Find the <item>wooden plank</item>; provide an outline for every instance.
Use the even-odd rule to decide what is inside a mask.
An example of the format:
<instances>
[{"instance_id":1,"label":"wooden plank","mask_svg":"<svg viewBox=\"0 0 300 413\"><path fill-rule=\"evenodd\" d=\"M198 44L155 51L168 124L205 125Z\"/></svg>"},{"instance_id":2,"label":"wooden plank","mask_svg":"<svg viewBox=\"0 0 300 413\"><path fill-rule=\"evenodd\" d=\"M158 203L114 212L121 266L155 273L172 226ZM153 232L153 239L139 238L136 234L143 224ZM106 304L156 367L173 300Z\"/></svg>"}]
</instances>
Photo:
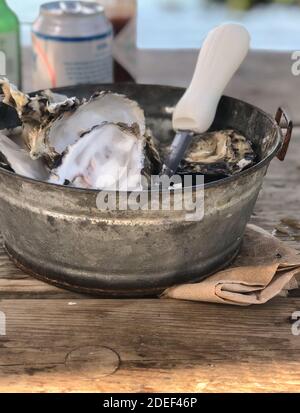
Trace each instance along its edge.
<instances>
[{"instance_id":1,"label":"wooden plank","mask_svg":"<svg viewBox=\"0 0 300 413\"><path fill-rule=\"evenodd\" d=\"M0 338L0 391L101 391L105 392L124 391L136 392L151 391L209 392L236 391L300 391L300 338L292 334L291 318L293 313L300 309L300 299L286 299L280 298L264 306L239 309L241 308L164 300L80 300L72 305L65 300L0 300L0 308L7 316L7 335Z\"/></svg>"}]
</instances>

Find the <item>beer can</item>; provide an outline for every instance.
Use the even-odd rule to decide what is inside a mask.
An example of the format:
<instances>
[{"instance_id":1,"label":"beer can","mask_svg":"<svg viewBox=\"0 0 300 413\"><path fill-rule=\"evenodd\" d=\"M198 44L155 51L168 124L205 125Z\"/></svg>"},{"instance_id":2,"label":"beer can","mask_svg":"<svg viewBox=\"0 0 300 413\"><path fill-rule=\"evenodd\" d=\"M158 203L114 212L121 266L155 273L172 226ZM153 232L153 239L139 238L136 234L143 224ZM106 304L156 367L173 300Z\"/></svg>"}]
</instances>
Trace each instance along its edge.
<instances>
[{"instance_id":1,"label":"beer can","mask_svg":"<svg viewBox=\"0 0 300 413\"><path fill-rule=\"evenodd\" d=\"M112 55L113 29L111 24L105 15L103 6L93 2L73 1L59 1L43 4L40 9L40 15L34 23L32 33L33 55L34 59L33 86L35 90L90 83L111 83L113 79L113 60Z\"/></svg>"}]
</instances>

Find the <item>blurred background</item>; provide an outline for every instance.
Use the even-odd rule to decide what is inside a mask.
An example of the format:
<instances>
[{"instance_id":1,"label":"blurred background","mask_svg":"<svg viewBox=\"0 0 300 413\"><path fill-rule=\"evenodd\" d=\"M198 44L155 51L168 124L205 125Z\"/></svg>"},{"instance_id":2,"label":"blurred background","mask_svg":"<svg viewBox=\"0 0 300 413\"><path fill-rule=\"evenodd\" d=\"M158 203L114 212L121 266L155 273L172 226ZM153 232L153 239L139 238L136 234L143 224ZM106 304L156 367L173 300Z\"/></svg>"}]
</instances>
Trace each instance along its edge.
<instances>
[{"instance_id":1,"label":"blurred background","mask_svg":"<svg viewBox=\"0 0 300 413\"><path fill-rule=\"evenodd\" d=\"M300 0L158 0L137 0L138 16L138 46L148 48L154 47L167 48L191 48L198 47L209 29L225 20L239 21L246 25L252 36L252 47L256 49L293 50L299 47L300 29ZM7 4L15 11L23 25L22 32L24 44L30 43L30 25L36 18L39 12L39 7L45 0L7 0ZM109 14L122 13L131 15L133 0L97 0L99 4L104 4Z\"/></svg>"},{"instance_id":2,"label":"blurred background","mask_svg":"<svg viewBox=\"0 0 300 413\"><path fill-rule=\"evenodd\" d=\"M284 0L210 0L139 0L138 43L141 47L156 47L160 42L160 47L194 48L199 46L203 38L210 29L224 21L232 20L240 22L245 25L252 35L252 49L291 50L298 47L300 31L300 1Z\"/></svg>"},{"instance_id":3,"label":"blurred background","mask_svg":"<svg viewBox=\"0 0 300 413\"><path fill-rule=\"evenodd\" d=\"M135 81L141 83L150 83L187 86L191 78L200 47L209 30L224 21L235 21L244 24L250 32L252 39L252 51L228 88L227 93L251 102L271 112L275 111L277 106L282 104L290 108L295 117L300 119L298 114L299 100L297 90L300 78L292 75L291 68L292 64L291 51L300 50L300 0L95 0L104 6L107 15L114 24L115 34L113 53L115 61L116 80ZM39 14L39 7L45 0L6 0L7 5L15 12L19 19L21 32L23 87L26 91L32 90L30 62L31 56L31 30L32 24Z\"/></svg>"}]
</instances>

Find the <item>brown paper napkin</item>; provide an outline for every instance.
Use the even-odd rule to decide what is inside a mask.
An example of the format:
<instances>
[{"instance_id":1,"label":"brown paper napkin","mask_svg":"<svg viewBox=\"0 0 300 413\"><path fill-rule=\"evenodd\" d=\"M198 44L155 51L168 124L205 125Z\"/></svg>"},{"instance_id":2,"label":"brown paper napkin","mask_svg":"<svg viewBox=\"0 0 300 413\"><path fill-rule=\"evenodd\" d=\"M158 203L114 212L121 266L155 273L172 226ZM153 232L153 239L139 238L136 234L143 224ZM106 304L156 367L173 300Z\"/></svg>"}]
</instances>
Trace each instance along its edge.
<instances>
[{"instance_id":1,"label":"brown paper napkin","mask_svg":"<svg viewBox=\"0 0 300 413\"><path fill-rule=\"evenodd\" d=\"M300 254L257 226L252 225L248 225L240 254L231 266L227 269L217 273L198 283L183 285L171 288L165 291L162 298L170 298L182 300L197 301L245 306L256 304L264 304L273 298L278 295L286 295L289 290L295 289L300 286Z\"/></svg>"}]
</instances>

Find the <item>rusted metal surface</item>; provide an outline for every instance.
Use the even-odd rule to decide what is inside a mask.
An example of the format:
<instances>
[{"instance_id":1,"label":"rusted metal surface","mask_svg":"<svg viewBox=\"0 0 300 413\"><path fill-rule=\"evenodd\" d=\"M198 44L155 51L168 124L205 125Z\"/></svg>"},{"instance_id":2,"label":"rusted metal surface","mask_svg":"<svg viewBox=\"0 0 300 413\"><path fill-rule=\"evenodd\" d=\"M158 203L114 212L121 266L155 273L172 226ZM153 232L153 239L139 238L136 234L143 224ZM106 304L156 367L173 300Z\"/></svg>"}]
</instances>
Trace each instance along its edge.
<instances>
[{"instance_id":1,"label":"rusted metal surface","mask_svg":"<svg viewBox=\"0 0 300 413\"><path fill-rule=\"evenodd\" d=\"M280 161L284 161L289 147L292 136L293 128L293 123L289 118L287 114L284 109L280 107L277 112L275 118L275 119L279 126L283 125L282 124L282 117L284 121L285 122L282 127L287 130L286 131L282 147L280 151L277 155L277 157Z\"/></svg>"},{"instance_id":2,"label":"rusted metal surface","mask_svg":"<svg viewBox=\"0 0 300 413\"><path fill-rule=\"evenodd\" d=\"M57 186L24 178L0 169L0 224L6 247L16 263L37 277L58 285L78 291L113 296L152 296L175 284L198 280L227 265L239 251L246 225L250 218L270 162L282 147L284 134L273 118L253 106L232 98L223 97L212 129L234 128L251 139L261 158L258 164L236 176L205 185L205 215L202 221L188 222L184 211L163 212L151 211L102 211L97 208L96 201L98 192ZM171 120L165 108L175 106L184 89L130 84L66 88L59 91L68 95L88 96L97 89L107 89L124 93L138 101L145 110L149 125L153 128L155 136L166 146L174 136L170 128Z\"/></svg>"}]
</instances>

